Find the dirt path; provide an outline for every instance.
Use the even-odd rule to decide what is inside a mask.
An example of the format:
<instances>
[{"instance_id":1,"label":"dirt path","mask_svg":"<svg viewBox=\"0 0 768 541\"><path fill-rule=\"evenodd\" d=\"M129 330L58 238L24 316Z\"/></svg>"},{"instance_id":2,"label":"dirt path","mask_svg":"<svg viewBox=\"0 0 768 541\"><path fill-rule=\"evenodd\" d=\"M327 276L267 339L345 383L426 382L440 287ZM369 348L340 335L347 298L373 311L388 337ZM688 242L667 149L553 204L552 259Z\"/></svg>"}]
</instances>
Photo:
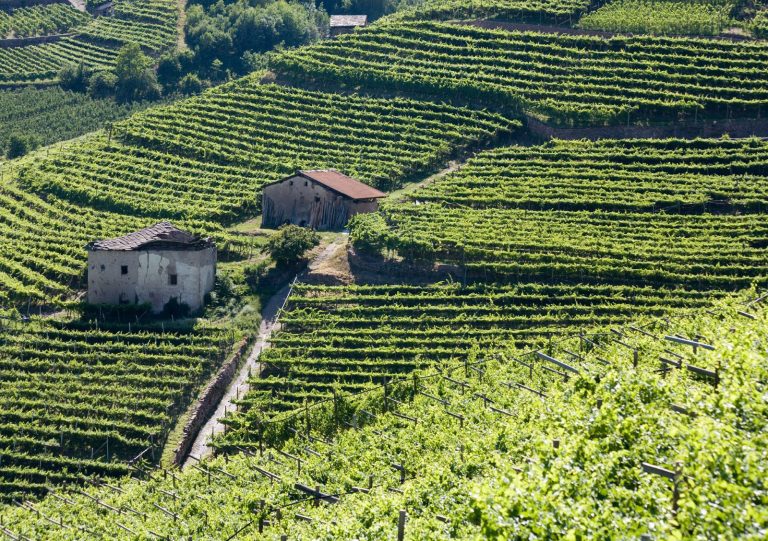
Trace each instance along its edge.
<instances>
[{"instance_id":1,"label":"dirt path","mask_svg":"<svg viewBox=\"0 0 768 541\"><path fill-rule=\"evenodd\" d=\"M177 0L178 6L177 37L177 51L182 51L188 49L185 39L186 10L187 0Z\"/></svg>"},{"instance_id":2,"label":"dirt path","mask_svg":"<svg viewBox=\"0 0 768 541\"><path fill-rule=\"evenodd\" d=\"M208 456L212 451L209 442L212 435L223 434L225 426L221 422L227 412L237 411L237 407L234 403L238 396L242 397L249 389L248 380L250 375L259 375L263 366L259 362L260 353L269 346L269 340L273 332L279 329L278 313L284 304L290 291L290 286L285 286L270 299L262 311L262 320L253 350L230 385L215 412L200 431L188 454L198 459ZM346 240L346 235L341 235L334 240L313 259L309 265L308 270L299 274L298 279L301 280L302 276L311 271L313 267L321 264L332 256ZM183 466L185 469L188 465L196 462L195 458L187 458Z\"/></svg>"},{"instance_id":3,"label":"dirt path","mask_svg":"<svg viewBox=\"0 0 768 541\"><path fill-rule=\"evenodd\" d=\"M447 175L455 172L462 167L465 162L455 161L451 161L445 168L420 181L407 184L401 189L391 192L388 197L390 199L401 198L406 195L408 195L422 187L437 181Z\"/></svg>"}]
</instances>

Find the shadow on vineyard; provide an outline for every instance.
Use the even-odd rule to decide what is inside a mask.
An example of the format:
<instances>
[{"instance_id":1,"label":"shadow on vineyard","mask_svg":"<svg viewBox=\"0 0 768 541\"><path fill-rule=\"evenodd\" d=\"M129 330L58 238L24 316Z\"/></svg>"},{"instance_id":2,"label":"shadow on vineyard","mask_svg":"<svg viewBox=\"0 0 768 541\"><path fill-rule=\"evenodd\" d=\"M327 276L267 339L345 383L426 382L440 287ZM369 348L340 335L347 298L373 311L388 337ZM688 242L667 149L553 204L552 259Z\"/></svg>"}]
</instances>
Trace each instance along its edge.
<instances>
[{"instance_id":1,"label":"shadow on vineyard","mask_svg":"<svg viewBox=\"0 0 768 541\"><path fill-rule=\"evenodd\" d=\"M317 5L297 2L195 2L188 8L170 0L115 0L114 13L94 18L62 3L0 13L0 34L34 41L0 46L0 86L49 85L66 73L89 92L124 84L196 94L161 106L105 109L105 102L52 89L5 92L7 133L40 131L42 144L108 120L104 130L3 163L0 178L0 533L12 541L104 539L218 540L276 539L638 539L763 538L768 526L764 497L766 449L764 344L768 279L768 144L766 134L768 44L759 37L764 10L749 1L409 0L322 2L357 23L353 32L319 40L328 18ZM392 193L385 199L354 196L328 180L327 201L364 201L343 232L309 233L300 222L277 231L260 228L262 186L285 178L287 210L325 211L310 179L290 190L295 171L329 169ZM164 294L153 313L130 288L115 297L134 306L85 304L86 247L99 238L115 244L104 252L146 252L146 264L106 263L103 283L139 284L133 273L151 274ZM192 318L180 294L183 285L205 304ZM191 263L166 251L207 254ZM682 138L702 133L732 133L718 138ZM83 111L64 127L63 112ZM741 38L721 39L737 25Z\"/></svg>"}]
</instances>

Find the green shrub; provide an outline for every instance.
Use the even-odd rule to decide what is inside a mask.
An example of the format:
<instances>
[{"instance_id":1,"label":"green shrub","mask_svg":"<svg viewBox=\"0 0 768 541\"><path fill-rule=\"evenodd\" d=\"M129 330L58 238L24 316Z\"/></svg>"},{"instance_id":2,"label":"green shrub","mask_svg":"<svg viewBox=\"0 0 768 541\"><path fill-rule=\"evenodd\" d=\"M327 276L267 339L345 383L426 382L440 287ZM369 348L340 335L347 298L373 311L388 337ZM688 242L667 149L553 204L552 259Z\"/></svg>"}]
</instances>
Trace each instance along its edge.
<instances>
[{"instance_id":1,"label":"green shrub","mask_svg":"<svg viewBox=\"0 0 768 541\"><path fill-rule=\"evenodd\" d=\"M350 235L350 240L354 248L359 252L373 254L380 254L386 249L390 248L393 240L388 226L383 216L378 213L372 213L368 214L360 214L353 216L349 223Z\"/></svg>"},{"instance_id":2,"label":"green shrub","mask_svg":"<svg viewBox=\"0 0 768 541\"><path fill-rule=\"evenodd\" d=\"M320 237L316 232L309 229L290 224L281 227L269 240L262 251L270 255L278 267L288 267L301 261L307 251L320 244Z\"/></svg>"},{"instance_id":3,"label":"green shrub","mask_svg":"<svg viewBox=\"0 0 768 541\"><path fill-rule=\"evenodd\" d=\"M115 74L107 71L94 73L89 79L88 84L88 94L94 99L105 98L113 95L117 84L117 78Z\"/></svg>"},{"instance_id":4,"label":"green shrub","mask_svg":"<svg viewBox=\"0 0 768 541\"><path fill-rule=\"evenodd\" d=\"M64 89L80 92L86 92L88 81L88 74L83 63L77 64L69 64L62 67L58 74L59 85Z\"/></svg>"},{"instance_id":5,"label":"green shrub","mask_svg":"<svg viewBox=\"0 0 768 541\"><path fill-rule=\"evenodd\" d=\"M191 73L184 76L179 82L179 89L182 94L189 95L196 94L200 93L203 89L204 85L198 76L193 73Z\"/></svg>"},{"instance_id":6,"label":"green shrub","mask_svg":"<svg viewBox=\"0 0 768 541\"><path fill-rule=\"evenodd\" d=\"M34 135L24 135L14 134L9 137L6 152L6 157L9 159L17 158L25 155L39 146L39 141Z\"/></svg>"}]
</instances>

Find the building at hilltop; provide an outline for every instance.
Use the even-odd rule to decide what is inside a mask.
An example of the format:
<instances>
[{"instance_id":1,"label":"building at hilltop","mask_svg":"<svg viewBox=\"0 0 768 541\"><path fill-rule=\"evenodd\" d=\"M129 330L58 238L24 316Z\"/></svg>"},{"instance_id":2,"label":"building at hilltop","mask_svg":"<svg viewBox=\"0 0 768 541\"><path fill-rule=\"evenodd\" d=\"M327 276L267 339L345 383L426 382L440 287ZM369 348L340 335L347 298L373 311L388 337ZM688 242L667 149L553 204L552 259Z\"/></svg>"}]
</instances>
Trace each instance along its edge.
<instances>
[{"instance_id":1,"label":"building at hilltop","mask_svg":"<svg viewBox=\"0 0 768 541\"><path fill-rule=\"evenodd\" d=\"M335 170L313 170L311 171L298 171L296 174L264 186L262 200L262 227L275 228L289 223L318 230L338 230L343 228L354 214L374 212L378 209L378 201L386 194Z\"/></svg>"},{"instance_id":2,"label":"building at hilltop","mask_svg":"<svg viewBox=\"0 0 768 541\"><path fill-rule=\"evenodd\" d=\"M160 313L173 298L180 305L186 305L194 313L203 307L205 297L213 288L215 282L217 251L214 242L208 238L204 239L181 230L167 222L163 222L118 238L91 242L88 246L88 294L87 299L90 304L150 304L154 313Z\"/></svg>"},{"instance_id":3,"label":"building at hilltop","mask_svg":"<svg viewBox=\"0 0 768 541\"><path fill-rule=\"evenodd\" d=\"M332 37L353 32L358 27L365 27L367 24L367 15L332 15L330 18L330 36Z\"/></svg>"}]
</instances>

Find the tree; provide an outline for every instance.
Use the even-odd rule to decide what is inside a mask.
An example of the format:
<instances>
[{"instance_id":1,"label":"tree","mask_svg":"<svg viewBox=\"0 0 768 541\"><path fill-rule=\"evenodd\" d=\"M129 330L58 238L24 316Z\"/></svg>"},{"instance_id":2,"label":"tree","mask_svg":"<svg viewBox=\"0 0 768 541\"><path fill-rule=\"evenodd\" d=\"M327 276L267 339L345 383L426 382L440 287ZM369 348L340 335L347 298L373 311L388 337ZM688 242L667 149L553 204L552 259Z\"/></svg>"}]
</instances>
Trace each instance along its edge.
<instances>
[{"instance_id":1,"label":"tree","mask_svg":"<svg viewBox=\"0 0 768 541\"><path fill-rule=\"evenodd\" d=\"M14 159L26 155L29 151L33 150L39 146L39 142L33 135L28 135L12 134L9 138L7 145L6 156L9 159Z\"/></svg>"},{"instance_id":2,"label":"tree","mask_svg":"<svg viewBox=\"0 0 768 541\"><path fill-rule=\"evenodd\" d=\"M174 53L165 53L159 60L157 70L157 77L158 81L166 90L174 88L178 84L180 79L182 76L182 70L181 61L179 55Z\"/></svg>"},{"instance_id":3,"label":"tree","mask_svg":"<svg viewBox=\"0 0 768 541\"><path fill-rule=\"evenodd\" d=\"M179 82L179 89L181 93L186 95L197 94L201 92L203 88L203 84L199 77L195 73L191 73L184 76Z\"/></svg>"},{"instance_id":4,"label":"tree","mask_svg":"<svg viewBox=\"0 0 768 541\"><path fill-rule=\"evenodd\" d=\"M290 224L281 227L269 240L262 250L263 253L269 254L276 263L278 267L289 267L301 261L307 251L320 244L320 237L316 232L309 229Z\"/></svg>"},{"instance_id":5,"label":"tree","mask_svg":"<svg viewBox=\"0 0 768 541\"><path fill-rule=\"evenodd\" d=\"M78 64L69 64L62 67L58 74L59 85L66 90L70 90L80 92L86 92L88 81L88 75L83 63Z\"/></svg>"},{"instance_id":6,"label":"tree","mask_svg":"<svg viewBox=\"0 0 768 541\"><path fill-rule=\"evenodd\" d=\"M125 101L132 101L142 99L156 99L160 94L155 74L152 68L152 60L142 52L138 44L131 43L122 47L118 53L116 61L115 72L117 79L117 93L119 98Z\"/></svg>"},{"instance_id":7,"label":"tree","mask_svg":"<svg viewBox=\"0 0 768 541\"><path fill-rule=\"evenodd\" d=\"M115 74L108 71L95 72L89 79L88 86L88 94L94 98L106 98L112 96L115 91L117 83L117 77Z\"/></svg>"}]
</instances>

